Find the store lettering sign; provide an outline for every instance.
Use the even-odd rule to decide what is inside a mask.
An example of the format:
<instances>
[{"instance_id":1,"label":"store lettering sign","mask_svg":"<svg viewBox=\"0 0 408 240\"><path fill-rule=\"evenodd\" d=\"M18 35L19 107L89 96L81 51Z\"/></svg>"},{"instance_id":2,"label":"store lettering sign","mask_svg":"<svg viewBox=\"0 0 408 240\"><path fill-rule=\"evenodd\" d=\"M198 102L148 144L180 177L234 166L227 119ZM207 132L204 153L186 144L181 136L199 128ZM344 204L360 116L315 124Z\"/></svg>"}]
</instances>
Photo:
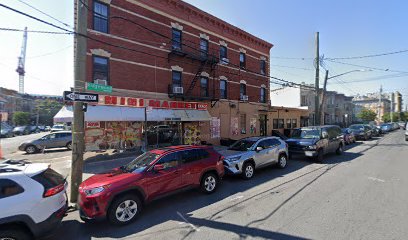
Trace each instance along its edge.
<instances>
[{"instance_id":1,"label":"store lettering sign","mask_svg":"<svg viewBox=\"0 0 408 240\"><path fill-rule=\"evenodd\" d=\"M100 128L100 122L99 121L97 122L86 122L86 128Z\"/></svg>"},{"instance_id":2,"label":"store lettering sign","mask_svg":"<svg viewBox=\"0 0 408 240\"><path fill-rule=\"evenodd\" d=\"M208 104L204 103L194 102L174 101L158 100L151 99L135 98L130 97L108 96L109 95L101 96L100 94L100 99L99 104L104 105L126 106L131 107L147 107L165 109L186 109L203 110L207 110Z\"/></svg>"}]
</instances>

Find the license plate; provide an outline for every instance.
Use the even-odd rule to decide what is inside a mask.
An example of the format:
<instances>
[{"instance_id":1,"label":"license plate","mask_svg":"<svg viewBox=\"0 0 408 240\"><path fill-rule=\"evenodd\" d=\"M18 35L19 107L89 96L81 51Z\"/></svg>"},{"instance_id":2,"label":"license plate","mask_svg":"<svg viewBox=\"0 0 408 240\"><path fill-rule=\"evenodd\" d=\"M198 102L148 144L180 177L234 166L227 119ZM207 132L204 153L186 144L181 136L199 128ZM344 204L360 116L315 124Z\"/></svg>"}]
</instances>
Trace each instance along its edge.
<instances>
[{"instance_id":1,"label":"license plate","mask_svg":"<svg viewBox=\"0 0 408 240\"><path fill-rule=\"evenodd\" d=\"M305 152L305 155L309 157L313 156L313 152Z\"/></svg>"}]
</instances>

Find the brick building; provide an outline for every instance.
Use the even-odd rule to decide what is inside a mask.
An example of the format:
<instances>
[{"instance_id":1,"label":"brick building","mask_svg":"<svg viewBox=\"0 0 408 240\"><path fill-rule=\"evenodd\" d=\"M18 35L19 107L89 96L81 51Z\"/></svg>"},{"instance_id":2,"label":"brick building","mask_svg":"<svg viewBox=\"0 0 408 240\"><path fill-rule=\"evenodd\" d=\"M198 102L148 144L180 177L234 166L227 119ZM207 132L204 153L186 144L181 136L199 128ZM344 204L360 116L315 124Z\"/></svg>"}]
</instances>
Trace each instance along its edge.
<instances>
[{"instance_id":1,"label":"brick building","mask_svg":"<svg viewBox=\"0 0 408 240\"><path fill-rule=\"evenodd\" d=\"M180 143L195 143L202 141L219 144L221 138L237 139L250 136L267 135L267 113L269 101L269 52L273 45L246 32L183 1L169 0L150 1L146 0L104 0L94 1L88 0L88 36L97 40L87 39L87 82L110 85L114 91L105 96L101 96L98 106L91 106L85 117L85 121L102 121L99 132L107 131L111 121L117 121L113 125L124 124L124 128L132 123L143 128L143 107L152 107L148 112L148 129L170 128L177 132ZM121 114L128 117L97 118L103 110L105 114L117 112L121 108Z\"/></svg>"}]
</instances>

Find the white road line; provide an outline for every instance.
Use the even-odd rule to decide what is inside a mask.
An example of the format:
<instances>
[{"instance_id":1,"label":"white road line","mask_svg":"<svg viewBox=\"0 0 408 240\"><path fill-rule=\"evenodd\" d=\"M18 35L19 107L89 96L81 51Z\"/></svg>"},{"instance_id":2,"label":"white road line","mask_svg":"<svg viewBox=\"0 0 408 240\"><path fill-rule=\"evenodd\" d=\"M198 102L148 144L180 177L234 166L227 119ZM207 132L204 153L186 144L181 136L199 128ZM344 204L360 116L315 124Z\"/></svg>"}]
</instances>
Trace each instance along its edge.
<instances>
[{"instance_id":1,"label":"white road line","mask_svg":"<svg viewBox=\"0 0 408 240\"><path fill-rule=\"evenodd\" d=\"M235 197L234 197L230 199L230 201L234 201L242 198L245 196L240 195Z\"/></svg>"},{"instance_id":2,"label":"white road line","mask_svg":"<svg viewBox=\"0 0 408 240\"><path fill-rule=\"evenodd\" d=\"M385 180L377 178L372 177L368 177L368 179L373 181L382 182L382 183L386 181Z\"/></svg>"},{"instance_id":3,"label":"white road line","mask_svg":"<svg viewBox=\"0 0 408 240\"><path fill-rule=\"evenodd\" d=\"M200 230L200 229L196 227L187 220L181 213L177 211L177 214L187 223L196 231L199 232Z\"/></svg>"}]
</instances>

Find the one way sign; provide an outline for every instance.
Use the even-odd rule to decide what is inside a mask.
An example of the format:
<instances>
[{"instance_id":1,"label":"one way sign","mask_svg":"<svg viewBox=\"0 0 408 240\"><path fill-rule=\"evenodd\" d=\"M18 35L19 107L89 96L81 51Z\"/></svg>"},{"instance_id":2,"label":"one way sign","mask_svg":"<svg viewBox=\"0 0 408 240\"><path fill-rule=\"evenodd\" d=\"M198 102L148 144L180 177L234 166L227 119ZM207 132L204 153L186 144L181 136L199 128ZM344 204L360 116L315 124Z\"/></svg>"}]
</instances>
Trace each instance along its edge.
<instances>
[{"instance_id":1,"label":"one way sign","mask_svg":"<svg viewBox=\"0 0 408 240\"><path fill-rule=\"evenodd\" d=\"M69 91L64 91L64 95L63 93L64 99L65 101L69 101L88 102L98 102L99 98L98 99L98 94L85 93L75 92L76 93Z\"/></svg>"}]
</instances>

